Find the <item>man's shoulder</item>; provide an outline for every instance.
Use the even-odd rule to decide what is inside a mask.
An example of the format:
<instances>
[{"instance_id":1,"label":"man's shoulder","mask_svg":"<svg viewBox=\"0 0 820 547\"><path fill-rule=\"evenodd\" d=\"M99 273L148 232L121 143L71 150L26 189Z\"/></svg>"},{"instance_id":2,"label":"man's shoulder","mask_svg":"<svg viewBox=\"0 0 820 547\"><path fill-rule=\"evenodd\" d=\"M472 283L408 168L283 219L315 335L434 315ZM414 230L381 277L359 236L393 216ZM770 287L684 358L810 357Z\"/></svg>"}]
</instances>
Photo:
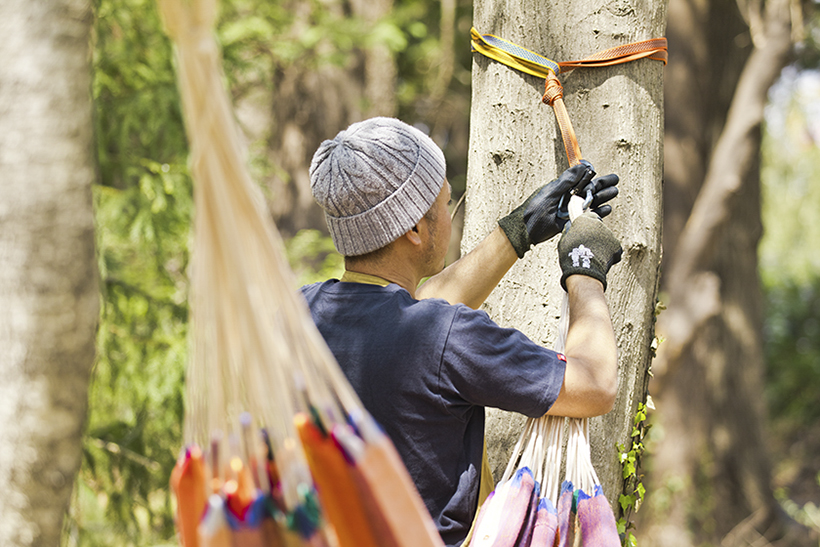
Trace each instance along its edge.
<instances>
[{"instance_id":1,"label":"man's shoulder","mask_svg":"<svg viewBox=\"0 0 820 547\"><path fill-rule=\"evenodd\" d=\"M327 281L306 285L299 289L313 312L317 306L323 309L329 307L335 309L339 307L349 308L350 307L362 310L375 306L380 306L388 302L393 302L395 306L405 307L415 302L406 290L394 284L383 286L372 284L349 282L344 282L336 279L332 279Z\"/></svg>"},{"instance_id":2,"label":"man's shoulder","mask_svg":"<svg viewBox=\"0 0 820 547\"><path fill-rule=\"evenodd\" d=\"M304 285L298 289L302 294L306 296L314 294L321 290L323 286L338 283L338 279L331 279L321 282L317 282L309 284Z\"/></svg>"}]
</instances>

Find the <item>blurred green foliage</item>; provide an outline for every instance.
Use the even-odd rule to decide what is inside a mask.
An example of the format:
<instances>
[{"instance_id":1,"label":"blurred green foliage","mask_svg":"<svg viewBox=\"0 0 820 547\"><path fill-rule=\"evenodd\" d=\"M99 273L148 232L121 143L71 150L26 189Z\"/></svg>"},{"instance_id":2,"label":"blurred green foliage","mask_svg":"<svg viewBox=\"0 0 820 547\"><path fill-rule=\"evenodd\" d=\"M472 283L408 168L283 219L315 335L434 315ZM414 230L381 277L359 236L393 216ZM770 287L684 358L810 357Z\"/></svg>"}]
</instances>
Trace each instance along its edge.
<instances>
[{"instance_id":1,"label":"blurred green foliage","mask_svg":"<svg viewBox=\"0 0 820 547\"><path fill-rule=\"evenodd\" d=\"M766 297L764 336L767 362L766 393L771 415L777 425L791 430L813 424L820 418L820 339L820 200L820 184L817 177L820 167L820 74L817 70L799 70L791 66L772 90L762 151L762 193L764 236L760 246L760 271Z\"/></svg>"},{"instance_id":2,"label":"blurred green foliage","mask_svg":"<svg viewBox=\"0 0 820 547\"><path fill-rule=\"evenodd\" d=\"M90 392L90 414L84 444L83 463L67 528L67 544L86 546L156 544L174 537L171 501L167 493L168 474L180 442L183 407L183 379L186 360L188 241L193 208L191 182L186 168L187 149L169 43L161 30L154 0L96 0L92 56L94 113L99 179L93 190L99 267L103 294L97 341L98 355Z\"/></svg>"},{"instance_id":3,"label":"blurred green foliage","mask_svg":"<svg viewBox=\"0 0 820 547\"><path fill-rule=\"evenodd\" d=\"M290 265L296 276L299 286L326 280L332 278L340 278L344 271L344 259L336 250L330 237L315 229L304 229L285 242L286 250Z\"/></svg>"},{"instance_id":4,"label":"blurred green foliage","mask_svg":"<svg viewBox=\"0 0 820 547\"><path fill-rule=\"evenodd\" d=\"M772 417L793 429L816 424L820 417L820 358L820 275L809 284L798 284L792 281L781 285L767 288L766 338L767 376L766 386Z\"/></svg>"}]
</instances>

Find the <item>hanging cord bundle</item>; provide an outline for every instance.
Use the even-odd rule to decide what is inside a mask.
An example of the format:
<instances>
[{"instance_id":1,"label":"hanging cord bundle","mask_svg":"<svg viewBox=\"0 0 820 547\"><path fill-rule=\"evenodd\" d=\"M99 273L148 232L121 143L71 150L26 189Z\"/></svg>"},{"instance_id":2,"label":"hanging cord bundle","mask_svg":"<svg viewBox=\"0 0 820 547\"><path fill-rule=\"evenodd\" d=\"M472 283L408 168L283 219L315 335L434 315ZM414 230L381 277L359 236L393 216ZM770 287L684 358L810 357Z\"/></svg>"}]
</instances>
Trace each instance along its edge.
<instances>
[{"instance_id":1,"label":"hanging cord bundle","mask_svg":"<svg viewBox=\"0 0 820 547\"><path fill-rule=\"evenodd\" d=\"M361 404L314 325L285 259L281 238L269 218L260 189L253 182L244 163L244 152L223 82L218 48L212 34L217 11L216 0L158 0L165 26L176 47L179 82L191 151L190 166L195 185L195 223L191 291L192 355L186 379L185 449L170 479L177 498L177 526L183 547L235 545L375 547L439 547L442 542L395 449Z\"/></svg>"},{"instance_id":2,"label":"hanging cord bundle","mask_svg":"<svg viewBox=\"0 0 820 547\"><path fill-rule=\"evenodd\" d=\"M582 545L588 547L616 547L620 545L615 518L604 495L590 457L589 419L570 419L546 415L539 418L528 419L501 480L480 509L468 547L542 547ZM570 315L568 294L564 293L555 350L562 353L565 347ZM570 222L584 212L585 200L582 196L572 196L568 205ZM564 482L560 482L560 474L565 426L567 431L566 465Z\"/></svg>"},{"instance_id":3,"label":"hanging cord bundle","mask_svg":"<svg viewBox=\"0 0 820 547\"><path fill-rule=\"evenodd\" d=\"M469 547L581 546L616 547L620 542L614 517L591 461L590 452L589 420L545 416L528 420L501 480L480 509L469 540ZM541 101L553 107L570 167L582 161L580 148L563 101L563 88L557 75L582 67L605 67L645 58L667 63L667 45L665 37L614 47L578 61L556 62L506 40L490 34L481 34L474 27L471 32L473 50L517 70L545 79L545 91ZM560 352L564 351L569 321L568 296L565 292L555 349ZM572 196L568 204L570 222L583 213L590 201L581 196ZM565 479L558 488L565 427L567 431Z\"/></svg>"}]
</instances>

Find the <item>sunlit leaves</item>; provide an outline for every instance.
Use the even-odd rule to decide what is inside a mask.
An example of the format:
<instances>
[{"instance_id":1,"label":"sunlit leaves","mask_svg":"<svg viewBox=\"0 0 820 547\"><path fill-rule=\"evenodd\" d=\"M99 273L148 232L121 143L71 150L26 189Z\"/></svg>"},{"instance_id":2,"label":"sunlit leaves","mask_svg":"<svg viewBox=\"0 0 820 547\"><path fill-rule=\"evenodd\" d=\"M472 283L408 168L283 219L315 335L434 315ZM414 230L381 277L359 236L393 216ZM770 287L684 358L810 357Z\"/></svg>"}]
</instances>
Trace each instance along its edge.
<instances>
[{"instance_id":1,"label":"sunlit leaves","mask_svg":"<svg viewBox=\"0 0 820 547\"><path fill-rule=\"evenodd\" d=\"M286 242L286 250L290 265L297 277L298 285L302 285L341 277L344 271L343 257L337 252L329 236L325 236L317 230L306 229L301 231L295 236Z\"/></svg>"},{"instance_id":2,"label":"sunlit leaves","mask_svg":"<svg viewBox=\"0 0 820 547\"><path fill-rule=\"evenodd\" d=\"M90 415L84 443L84 457L67 536L69 545L156 544L175 537L167 480L181 441L182 391L187 352L187 287L188 243L193 206L191 182L187 172L187 147L175 82L170 44L161 30L154 0L97 0L95 7L93 62L93 92L99 176L94 195L98 258L103 295L97 340L98 356L90 393Z\"/></svg>"},{"instance_id":3,"label":"sunlit leaves","mask_svg":"<svg viewBox=\"0 0 820 547\"><path fill-rule=\"evenodd\" d=\"M766 130L763 141L761 174L764 232L760 247L760 269L767 302L764 327L767 368L766 391L772 416L778 423L799 426L815 422L820 416L816 402L820 396L820 271L820 189L816 177L820 165L820 74L816 71L799 71L790 66L770 92L772 100L766 112Z\"/></svg>"}]
</instances>

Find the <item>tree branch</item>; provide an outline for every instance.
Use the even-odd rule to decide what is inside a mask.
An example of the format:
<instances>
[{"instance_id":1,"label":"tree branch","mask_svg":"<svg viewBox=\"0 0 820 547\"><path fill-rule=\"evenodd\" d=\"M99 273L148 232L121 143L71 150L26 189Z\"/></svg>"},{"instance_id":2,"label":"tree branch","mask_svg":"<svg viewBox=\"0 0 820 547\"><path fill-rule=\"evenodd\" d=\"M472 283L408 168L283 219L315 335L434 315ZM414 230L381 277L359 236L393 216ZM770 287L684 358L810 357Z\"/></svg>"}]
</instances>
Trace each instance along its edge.
<instances>
[{"instance_id":1,"label":"tree branch","mask_svg":"<svg viewBox=\"0 0 820 547\"><path fill-rule=\"evenodd\" d=\"M719 280L714 275L702 271L707 268L716 235L730 218L730 199L740 192L759 151L755 135L762 121L768 90L775 82L788 59L792 46L789 0L771 0L766 3L765 32L762 39L757 41L740 77L723 130L715 146L703 184L673 254L674 259L667 273L667 285L669 289L668 311L659 317L658 330L667 336L668 342L661 345L653 369L660 389L663 385L663 378L673 369L678 358L704 323L720 311Z\"/></svg>"}]
</instances>

